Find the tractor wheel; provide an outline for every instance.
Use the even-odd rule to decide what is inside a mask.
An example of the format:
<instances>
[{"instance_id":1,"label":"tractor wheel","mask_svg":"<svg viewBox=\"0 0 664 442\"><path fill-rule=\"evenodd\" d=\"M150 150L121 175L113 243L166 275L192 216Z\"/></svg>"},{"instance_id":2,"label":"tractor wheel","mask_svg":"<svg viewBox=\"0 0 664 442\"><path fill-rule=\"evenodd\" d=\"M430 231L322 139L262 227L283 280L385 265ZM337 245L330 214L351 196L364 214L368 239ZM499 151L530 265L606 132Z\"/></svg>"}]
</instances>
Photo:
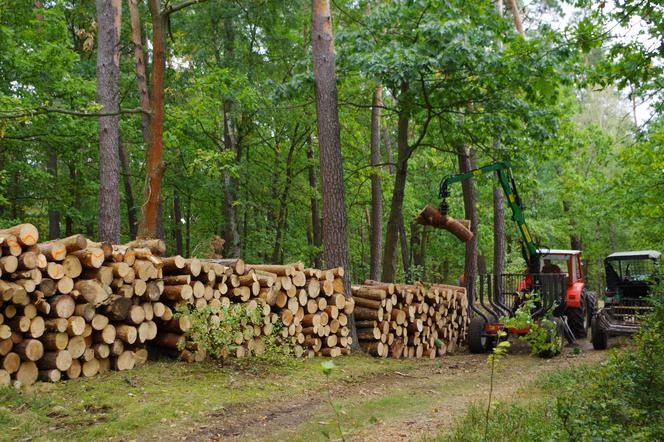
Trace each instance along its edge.
<instances>
[{"instance_id":1,"label":"tractor wheel","mask_svg":"<svg viewBox=\"0 0 664 442\"><path fill-rule=\"evenodd\" d=\"M474 317L471 321L469 327L467 340L470 352L477 354L486 353L490 348L490 338L486 336L485 332L486 320L481 317Z\"/></svg>"},{"instance_id":2,"label":"tractor wheel","mask_svg":"<svg viewBox=\"0 0 664 442\"><path fill-rule=\"evenodd\" d=\"M609 336L607 331L601 324L598 320L596 315L592 320L591 341L595 350L605 350L608 346L608 338Z\"/></svg>"},{"instance_id":3,"label":"tractor wheel","mask_svg":"<svg viewBox=\"0 0 664 442\"><path fill-rule=\"evenodd\" d=\"M597 309L597 297L596 293L592 292L587 292L586 305L586 313L588 324L590 325L595 314Z\"/></svg>"},{"instance_id":4,"label":"tractor wheel","mask_svg":"<svg viewBox=\"0 0 664 442\"><path fill-rule=\"evenodd\" d=\"M548 328L547 333L547 344L551 344L552 348L544 350L538 353L538 356L545 358L551 358L557 355L561 352L564 345L564 332L563 319L555 317L545 326Z\"/></svg>"},{"instance_id":5,"label":"tractor wheel","mask_svg":"<svg viewBox=\"0 0 664 442\"><path fill-rule=\"evenodd\" d=\"M588 297L586 292L584 291L581 298L580 307L578 308L567 308L566 313L568 326L569 326L576 339L586 338L589 325L587 310L588 310Z\"/></svg>"}]
</instances>

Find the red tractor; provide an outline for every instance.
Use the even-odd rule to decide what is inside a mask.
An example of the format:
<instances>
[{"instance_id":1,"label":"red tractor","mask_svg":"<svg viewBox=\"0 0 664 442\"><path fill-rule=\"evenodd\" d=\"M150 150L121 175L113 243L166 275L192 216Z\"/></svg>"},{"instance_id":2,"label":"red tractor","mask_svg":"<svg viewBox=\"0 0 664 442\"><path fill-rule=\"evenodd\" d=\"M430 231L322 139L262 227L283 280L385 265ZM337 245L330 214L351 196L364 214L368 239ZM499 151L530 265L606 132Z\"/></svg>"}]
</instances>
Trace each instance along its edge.
<instances>
[{"instance_id":1,"label":"red tractor","mask_svg":"<svg viewBox=\"0 0 664 442\"><path fill-rule=\"evenodd\" d=\"M595 303L594 296L586 290L580 251L538 248L531 236L524 218L523 208L509 164L504 162L493 164L461 174L446 177L441 183L439 195L442 199L439 210L428 205L416 220L421 223L449 230L462 240L472 239L472 233L460 223L447 215L448 207L446 199L449 195L448 185L490 173L496 174L523 240L524 256L529 270L524 274L480 275L477 286L469 290L469 308L473 317L471 321L467 341L472 353L483 353L489 351L498 342L498 332L505 329L500 318L513 316L523 299L523 293L536 292L539 296L539 302L532 315L533 319L539 319L551 313L556 327L550 338L562 341L565 337L572 344L578 338L586 338ZM527 333L529 329L517 329L511 328L504 331L521 335Z\"/></svg>"}]
</instances>

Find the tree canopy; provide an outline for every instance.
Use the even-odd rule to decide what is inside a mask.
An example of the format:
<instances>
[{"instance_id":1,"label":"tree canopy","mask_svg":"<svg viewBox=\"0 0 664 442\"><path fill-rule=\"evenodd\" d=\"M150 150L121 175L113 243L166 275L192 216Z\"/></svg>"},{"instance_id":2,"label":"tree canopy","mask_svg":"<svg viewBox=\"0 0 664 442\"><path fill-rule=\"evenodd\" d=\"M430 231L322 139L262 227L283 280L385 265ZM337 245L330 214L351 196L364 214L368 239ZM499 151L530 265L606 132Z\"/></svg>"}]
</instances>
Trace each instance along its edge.
<instances>
[{"instance_id":1,"label":"tree canopy","mask_svg":"<svg viewBox=\"0 0 664 442\"><path fill-rule=\"evenodd\" d=\"M438 204L438 183L444 176L458 172L459 145L471 152L475 165L510 160L533 234L539 244L557 248L581 247L588 260L592 286L601 285L601 259L612 251L636 248L664 249L664 129L662 86L663 3L659 1L604 1L535 2L522 10L525 36L515 30L511 9L498 10L494 1L384 0L332 1L341 145L343 158L350 275L357 282L369 276L371 227L386 230L385 245L395 250L396 278L454 282L464 271L464 245L451 235L410 224L424 204ZM171 252L192 255L216 254L221 237L249 262L316 261L322 252L315 219L321 193L311 36L311 3L303 1L255 0L211 0L199 2L154 1L166 13L163 124L163 180L159 197L159 228ZM93 2L0 0L0 226L29 221L58 237L80 231L97 238L99 194L99 119L105 115L97 98L98 19ZM123 2L120 27L119 115L121 183L121 240L128 240L136 231L129 213L141 215L149 145L142 131L142 115L156 115L142 108L128 2ZM492 177L476 179L479 269L493 258ZM154 17L146 0L137 2L148 76L154 71ZM371 166L371 100L378 84L382 86L380 164ZM522 270L518 231L506 215L507 269ZM380 226L370 225L371 174L380 174L384 210ZM464 218L462 187L451 188L450 215ZM238 238L227 235L232 227Z\"/></svg>"}]
</instances>

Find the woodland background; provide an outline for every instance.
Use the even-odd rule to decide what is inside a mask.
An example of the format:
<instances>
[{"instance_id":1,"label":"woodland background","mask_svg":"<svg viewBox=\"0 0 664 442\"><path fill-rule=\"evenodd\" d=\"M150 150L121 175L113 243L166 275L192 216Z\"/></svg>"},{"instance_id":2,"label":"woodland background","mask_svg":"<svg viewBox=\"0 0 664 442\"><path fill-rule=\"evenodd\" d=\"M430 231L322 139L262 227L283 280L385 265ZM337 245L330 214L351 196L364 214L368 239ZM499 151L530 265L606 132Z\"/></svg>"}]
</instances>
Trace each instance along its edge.
<instances>
[{"instance_id":1,"label":"woodland background","mask_svg":"<svg viewBox=\"0 0 664 442\"><path fill-rule=\"evenodd\" d=\"M354 282L376 275L386 280L418 279L453 282L464 272L465 245L446 232L426 230L411 221L426 203L437 204L438 181L464 167L509 159L526 208L526 219L539 245L555 248L582 248L595 290L601 283L601 258L615 250L647 248L664 249L664 161L662 104L663 2L535 1L517 5L524 32L516 28L511 2L439 0L333 0L332 7L350 270ZM119 43L118 111L120 184L115 190L101 187L105 157L100 157L97 12L93 1L50 1L0 0L0 227L30 221L52 238L82 232L96 239L105 220L118 216L121 242L136 236L144 203L147 140L130 9L135 6L134 34L140 29L148 84L151 88L155 26L153 6L172 11L163 19L165 43L163 148L165 164L157 234L165 239L170 253L203 256L215 252L215 237L225 238L224 256L241 256L249 262L283 262L302 260L320 268L322 246L320 176L329 170L319 161L311 40L311 4L303 0L212 0L201 2L122 1ZM523 271L518 234L507 210L503 229L494 216L502 205L495 180L488 176L475 181L475 196L466 192L466 214L461 186L453 187L449 213L460 219L477 209L477 243L467 246L478 253L477 265L481 272L503 262L493 240L505 237L505 269ZM120 194L119 212L100 218L99 201L111 192ZM381 234L372 236L372 223Z\"/></svg>"}]
</instances>

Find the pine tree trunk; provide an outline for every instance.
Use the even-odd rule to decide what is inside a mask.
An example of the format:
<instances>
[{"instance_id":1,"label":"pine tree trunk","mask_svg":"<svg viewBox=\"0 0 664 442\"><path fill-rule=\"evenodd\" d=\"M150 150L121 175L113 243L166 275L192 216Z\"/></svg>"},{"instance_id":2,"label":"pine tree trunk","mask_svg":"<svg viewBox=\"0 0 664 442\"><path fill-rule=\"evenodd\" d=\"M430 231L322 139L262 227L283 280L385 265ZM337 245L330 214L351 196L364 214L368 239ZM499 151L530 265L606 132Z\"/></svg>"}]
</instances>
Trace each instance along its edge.
<instances>
[{"instance_id":1,"label":"pine tree trunk","mask_svg":"<svg viewBox=\"0 0 664 442\"><path fill-rule=\"evenodd\" d=\"M225 169L222 172L224 224L223 234L225 241L225 251L227 256L232 257L238 257L240 253L240 240L237 226L237 222L235 202L236 180L231 177L230 172ZM231 114L232 104L232 100L225 100L223 112L224 124L224 150L236 151L232 133Z\"/></svg>"},{"instance_id":2,"label":"pine tree trunk","mask_svg":"<svg viewBox=\"0 0 664 442\"><path fill-rule=\"evenodd\" d=\"M512 13L513 19L517 32L525 38L525 33L521 17L516 0L508 0L509 7Z\"/></svg>"},{"instance_id":3,"label":"pine tree trunk","mask_svg":"<svg viewBox=\"0 0 664 442\"><path fill-rule=\"evenodd\" d=\"M471 223L471 230L473 233L473 237L470 241L466 242L466 249L464 265L464 279L467 292L469 296L474 296L475 279L477 274L478 238L478 217L477 213L475 188L473 179L462 181L462 186L464 201L465 216ZM474 152L465 145L459 144L457 149L460 173L464 173L472 169Z\"/></svg>"},{"instance_id":4,"label":"pine tree trunk","mask_svg":"<svg viewBox=\"0 0 664 442\"><path fill-rule=\"evenodd\" d=\"M342 267L348 270L348 247L343 168L340 140L340 131L337 104L336 72L332 20L329 0L312 0L312 50L316 99L317 127L320 156L321 187L323 203L323 237L325 265L329 268ZM349 323L354 348L359 348L353 317L351 314ZM350 272L346 271L344 275L345 296L351 297Z\"/></svg>"},{"instance_id":5,"label":"pine tree trunk","mask_svg":"<svg viewBox=\"0 0 664 442\"><path fill-rule=\"evenodd\" d=\"M150 110L150 101L148 89L144 48L141 30L140 14L138 7L138 0L128 0L128 7L130 15L131 31L132 43L134 47L135 71L139 95L139 100L140 106L144 111L141 116L142 131L144 142L146 146L150 145L151 135L151 121L149 112ZM136 237L135 227L132 233L132 238Z\"/></svg>"},{"instance_id":6,"label":"pine tree trunk","mask_svg":"<svg viewBox=\"0 0 664 442\"><path fill-rule=\"evenodd\" d=\"M136 207L133 192L130 170L129 161L124 144L120 140L119 145L119 157L122 170L123 179L125 194L125 202L127 207L128 225L131 239L135 239L137 235L137 228L138 230Z\"/></svg>"},{"instance_id":7,"label":"pine tree trunk","mask_svg":"<svg viewBox=\"0 0 664 442\"><path fill-rule=\"evenodd\" d=\"M503 279L499 277L504 273L505 263L505 224L504 201L504 192L501 186L494 184L492 188L493 198L493 261L492 270L494 275L496 275L496 284L495 291L502 294L502 287L499 287ZM502 0L496 0L496 8L498 13L502 18L504 6ZM499 148L500 144L499 139L494 139L494 148ZM498 41L501 48L502 46L502 41Z\"/></svg>"},{"instance_id":8,"label":"pine tree trunk","mask_svg":"<svg viewBox=\"0 0 664 442\"><path fill-rule=\"evenodd\" d=\"M500 275L504 273L505 257L505 225L504 202L504 197L502 187L493 185L493 190L493 246L493 275Z\"/></svg>"},{"instance_id":9,"label":"pine tree trunk","mask_svg":"<svg viewBox=\"0 0 664 442\"><path fill-rule=\"evenodd\" d=\"M423 263L422 254L421 256L422 248L422 238L420 235L420 225L414 222L410 224L411 237L410 235L411 250L413 259L413 265L416 266L421 267Z\"/></svg>"},{"instance_id":10,"label":"pine tree trunk","mask_svg":"<svg viewBox=\"0 0 664 442\"><path fill-rule=\"evenodd\" d=\"M139 236L147 238L158 238L158 223L161 195L162 182L165 166L163 159L163 124L164 102L164 84L166 61L166 40L167 16L162 14L159 0L148 0L151 18L153 35L152 41L153 55L150 90L151 106L152 113L150 132L150 142L148 148L146 166L146 176L141 224L139 231Z\"/></svg>"},{"instance_id":11,"label":"pine tree trunk","mask_svg":"<svg viewBox=\"0 0 664 442\"><path fill-rule=\"evenodd\" d=\"M182 216L180 204L180 200L179 193L175 191L173 202L173 229L174 237L176 248L175 255L182 255L183 253L182 223L181 222Z\"/></svg>"},{"instance_id":12,"label":"pine tree trunk","mask_svg":"<svg viewBox=\"0 0 664 442\"><path fill-rule=\"evenodd\" d=\"M392 148L390 135L388 127L384 125L383 130L383 138L386 152L386 156L388 164L388 169L390 174L393 175L395 174L396 168L394 161Z\"/></svg>"},{"instance_id":13,"label":"pine tree trunk","mask_svg":"<svg viewBox=\"0 0 664 442\"><path fill-rule=\"evenodd\" d=\"M55 198L49 199L48 218L48 239L55 239L60 237L60 212L54 206ZM54 147L49 147L48 171L51 176L51 180L53 187L52 191L54 196L56 193L58 184L57 180L58 170L58 161L57 152Z\"/></svg>"},{"instance_id":14,"label":"pine tree trunk","mask_svg":"<svg viewBox=\"0 0 664 442\"><path fill-rule=\"evenodd\" d=\"M408 84L404 82L401 86L401 95L402 99L398 116L397 143L398 156L395 173L395 180L385 241L383 260L382 280L386 282L393 282L395 277L396 269L396 251L400 228L403 224L403 219L402 210L406 184L408 159L409 154L408 135L408 131L410 116L410 110L407 98L408 90ZM402 247L402 252L407 248ZM403 262L407 263L408 259Z\"/></svg>"},{"instance_id":15,"label":"pine tree trunk","mask_svg":"<svg viewBox=\"0 0 664 442\"><path fill-rule=\"evenodd\" d=\"M373 280L380 280L380 275L382 244L382 195L381 178L379 172L378 166L381 162L380 141L380 129L382 98L382 86L378 85L374 90L372 107L371 128L371 163L373 172L371 176L371 212L370 271L369 278Z\"/></svg>"},{"instance_id":16,"label":"pine tree trunk","mask_svg":"<svg viewBox=\"0 0 664 442\"><path fill-rule=\"evenodd\" d=\"M287 224L287 215L288 201L293 174L292 167L293 157L295 149L295 140L293 140L289 149L287 156L284 187L278 201L279 201L279 206L276 225L275 240L271 262L274 264L281 264L283 260L283 242Z\"/></svg>"},{"instance_id":17,"label":"pine tree trunk","mask_svg":"<svg viewBox=\"0 0 664 442\"><path fill-rule=\"evenodd\" d=\"M318 197L316 169L314 160L313 143L312 135L309 135L307 143L308 177L311 194L310 204L311 214L312 245L319 250L322 245L322 233L321 220ZM321 255L320 251L316 251L313 258L314 268L322 268Z\"/></svg>"},{"instance_id":18,"label":"pine tree trunk","mask_svg":"<svg viewBox=\"0 0 664 442\"><path fill-rule=\"evenodd\" d=\"M237 217L237 212L235 202L237 198L238 186L237 180L225 168L222 172L223 206L224 221L222 232L225 242L225 254L230 257L240 257L241 248ZM224 130L223 137L224 149L234 153L238 163L240 158L238 142L232 116L234 104L232 99L226 98L223 102L223 124ZM218 49L215 53L216 61L219 67L233 66L235 54L235 30L232 17L228 17L223 20L223 37L224 59L223 62ZM212 26L219 25L214 20Z\"/></svg>"},{"instance_id":19,"label":"pine tree trunk","mask_svg":"<svg viewBox=\"0 0 664 442\"><path fill-rule=\"evenodd\" d=\"M114 115L99 117L99 172L100 176L98 229L100 241L120 242L120 202L119 179L119 115ZM120 54L119 47L121 19L121 0L97 0L97 26L98 38L97 61L97 99L102 106L102 112L110 113L119 111L119 77L120 71L119 60Z\"/></svg>"},{"instance_id":20,"label":"pine tree trunk","mask_svg":"<svg viewBox=\"0 0 664 442\"><path fill-rule=\"evenodd\" d=\"M408 276L410 272L411 256L411 252L408 246L408 238L406 233L405 224L402 213L399 221L399 225L398 229L399 233L400 249L402 261L402 266L404 274ZM403 202L402 205L403 208Z\"/></svg>"}]
</instances>

